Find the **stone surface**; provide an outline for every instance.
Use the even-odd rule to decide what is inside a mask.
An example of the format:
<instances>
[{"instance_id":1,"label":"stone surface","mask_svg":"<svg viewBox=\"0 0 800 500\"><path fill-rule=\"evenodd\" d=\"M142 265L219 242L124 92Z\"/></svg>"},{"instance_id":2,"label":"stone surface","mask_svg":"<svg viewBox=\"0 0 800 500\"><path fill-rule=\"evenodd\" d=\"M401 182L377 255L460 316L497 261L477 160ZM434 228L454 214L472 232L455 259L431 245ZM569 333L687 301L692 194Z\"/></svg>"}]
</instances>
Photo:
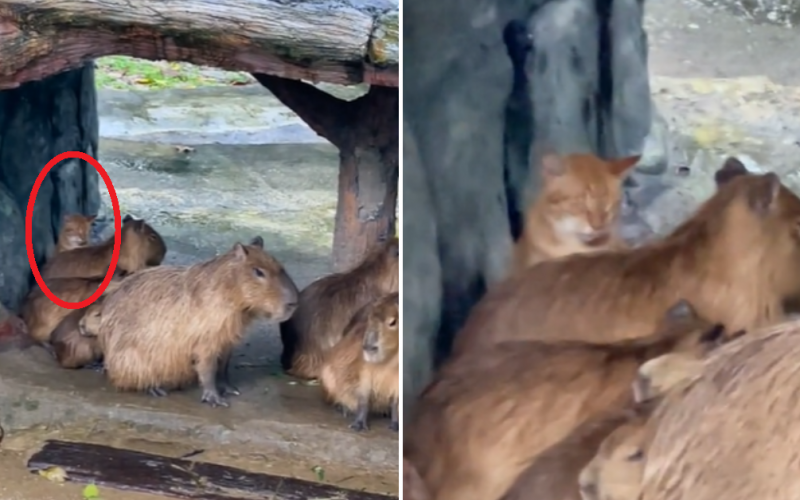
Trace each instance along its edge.
<instances>
[{"instance_id":1,"label":"stone surface","mask_svg":"<svg viewBox=\"0 0 800 500\"><path fill-rule=\"evenodd\" d=\"M13 310L17 310L27 290L30 268L25 247L25 235L24 216L15 200L7 189L0 182L0 229L0 271L0 308L5 306Z\"/></svg>"},{"instance_id":2,"label":"stone surface","mask_svg":"<svg viewBox=\"0 0 800 500\"><path fill-rule=\"evenodd\" d=\"M27 259L20 270L19 252L25 252L24 239L18 236L18 213L24 217L35 180L38 174L53 157L67 151L80 151L96 157L98 133L94 84L94 71L92 63L83 68L59 74L42 81L29 83L14 89L0 92L0 181L16 206L11 207L4 194L0 191L0 204L3 208L2 217L8 217L12 235L0 251L0 255L7 254L10 258L0 260L0 275L9 282L3 287L0 297L12 310L18 307L18 298L27 291L27 280L30 270ZM63 161L53 168L41 185L33 212L32 239L35 257L40 265L53 246L64 213L95 213L99 202L97 189L98 175L95 169L81 160Z\"/></svg>"}]
</instances>

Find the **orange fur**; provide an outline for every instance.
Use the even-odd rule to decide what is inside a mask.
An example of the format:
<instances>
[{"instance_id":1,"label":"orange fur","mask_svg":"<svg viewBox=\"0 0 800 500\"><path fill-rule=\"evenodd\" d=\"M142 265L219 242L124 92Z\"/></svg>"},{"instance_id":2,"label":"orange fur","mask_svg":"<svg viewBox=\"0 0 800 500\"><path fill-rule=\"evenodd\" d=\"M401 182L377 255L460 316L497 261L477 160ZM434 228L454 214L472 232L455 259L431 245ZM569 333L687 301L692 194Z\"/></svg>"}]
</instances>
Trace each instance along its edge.
<instances>
[{"instance_id":1,"label":"orange fur","mask_svg":"<svg viewBox=\"0 0 800 500\"><path fill-rule=\"evenodd\" d=\"M132 273L148 266L159 265L163 260L166 254L166 246L160 235L150 226L142 220L135 220L127 216L122 225L121 245L117 269L127 273ZM104 275L110 267L114 247L115 237L111 237L106 241L98 245L83 247L54 254L46 263L42 271L42 277L47 280L54 278L91 277Z\"/></svg>"},{"instance_id":2,"label":"orange fur","mask_svg":"<svg viewBox=\"0 0 800 500\"><path fill-rule=\"evenodd\" d=\"M353 318L347 327L343 337L331 350L326 353L320 373L320 381L327 399L333 403L337 403L351 412L358 413L360 404L366 402L372 411L385 411L391 408L393 415L393 426L396 430L397 405L399 397L399 293L393 293L374 301L362 308ZM351 427L360 430L367 427L367 420L361 421L357 419Z\"/></svg>"},{"instance_id":3,"label":"orange fur","mask_svg":"<svg viewBox=\"0 0 800 500\"><path fill-rule=\"evenodd\" d=\"M259 244L243 245L238 243L229 251L208 261L186 267L159 266L141 271L126 279L116 291L106 299L103 305L98 334L105 356L105 364L109 381L120 390L150 390L182 387L199 379L204 391L204 399L213 404L227 404L216 391L213 380L220 356L232 349L240 341L249 322L260 315L280 322L290 316L296 307L298 293L294 283L277 260L262 249L263 242L258 238Z\"/></svg>"},{"instance_id":4,"label":"orange fur","mask_svg":"<svg viewBox=\"0 0 800 500\"><path fill-rule=\"evenodd\" d=\"M592 154L576 154L560 157L554 154L547 154L542 160L542 191L527 210L523 234L515 245L513 275L541 261L578 253L584 253L607 249L620 249L628 247L618 234L619 214L623 193L622 184L625 174L639 161L639 155L607 162Z\"/></svg>"},{"instance_id":5,"label":"orange fur","mask_svg":"<svg viewBox=\"0 0 800 500\"><path fill-rule=\"evenodd\" d=\"M535 456L567 436L575 427L600 414L632 404L631 387L639 366L645 361L675 351L692 353L699 358L726 338L720 325L713 326L695 315L688 304L682 301L671 308L655 332L649 336L603 344L591 344L579 341L547 342L506 342L451 358L441 369L432 383L422 394L405 434L404 453L416 466L436 500L494 500L503 495Z\"/></svg>"},{"instance_id":6,"label":"orange fur","mask_svg":"<svg viewBox=\"0 0 800 500\"><path fill-rule=\"evenodd\" d=\"M351 317L362 307L374 299L398 291L399 267L399 242L397 238L393 238L386 243L375 247L358 266L348 272L329 275L312 283L301 292L298 309L292 317L280 326L283 349L281 360L284 371L293 376L309 379L318 377L324 354L338 342Z\"/></svg>"},{"instance_id":7,"label":"orange fur","mask_svg":"<svg viewBox=\"0 0 800 500\"><path fill-rule=\"evenodd\" d=\"M62 227L57 242L56 251L61 252L87 246L89 245L90 234L92 224L97 216L86 216L79 214L64 215Z\"/></svg>"},{"instance_id":8,"label":"orange fur","mask_svg":"<svg viewBox=\"0 0 800 500\"><path fill-rule=\"evenodd\" d=\"M800 293L800 198L783 186L775 174L755 175L741 174L727 179L693 216L664 239L630 250L574 255L541 263L512 278L493 287L471 311L464 327L455 338L454 351L479 350L488 344L509 340L574 338L599 341L610 341L642 335L653 330L663 311L678 299L684 298L694 305L702 316L724 324L733 330L749 330L785 318L783 300Z\"/></svg>"}]
</instances>

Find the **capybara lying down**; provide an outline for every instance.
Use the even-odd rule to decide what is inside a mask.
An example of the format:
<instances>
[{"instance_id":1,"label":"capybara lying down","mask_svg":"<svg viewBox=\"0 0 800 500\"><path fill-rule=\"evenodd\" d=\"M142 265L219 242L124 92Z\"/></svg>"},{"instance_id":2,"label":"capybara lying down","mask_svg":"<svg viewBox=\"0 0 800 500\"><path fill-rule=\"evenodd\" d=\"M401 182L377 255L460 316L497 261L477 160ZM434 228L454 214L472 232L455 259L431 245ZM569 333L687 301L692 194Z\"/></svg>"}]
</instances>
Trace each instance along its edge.
<instances>
[{"instance_id":1,"label":"capybara lying down","mask_svg":"<svg viewBox=\"0 0 800 500\"><path fill-rule=\"evenodd\" d=\"M56 360L62 368L75 369L87 367L97 369L101 368L103 355L99 340L94 336L87 336L83 334L80 325L86 315L95 315L97 311L101 309L103 300L107 295L103 295L95 302L84 308L72 311L63 319L52 333L49 340Z\"/></svg>"},{"instance_id":2,"label":"capybara lying down","mask_svg":"<svg viewBox=\"0 0 800 500\"><path fill-rule=\"evenodd\" d=\"M483 350L487 345L508 340L565 340L569 338L599 342L623 339L653 331L665 310L680 299L688 300L703 317L724 324L732 331L749 330L784 318L784 300L800 294L800 238L796 227L800 216L800 199L782 184L776 174L753 175L747 173L737 160L730 158L717 174L718 190L692 217L663 239L633 249L575 255L539 263L517 276L494 286L472 310L463 328L455 338L454 351Z\"/></svg>"},{"instance_id":3,"label":"capybara lying down","mask_svg":"<svg viewBox=\"0 0 800 500\"><path fill-rule=\"evenodd\" d=\"M179 388L198 380L202 388L202 401L213 406L228 406L223 394L230 391L217 381L221 377L220 362L243 337L245 329L252 320L261 316L277 321L285 321L297 307L298 291L295 284L276 259L264 251L262 238L255 238L249 246L237 242L231 250L207 261L186 267L159 266L141 271L130 276L103 304L98 335L101 342L107 376L112 385L121 390L147 391L156 396L166 395L166 389Z\"/></svg>"},{"instance_id":4,"label":"capybara lying down","mask_svg":"<svg viewBox=\"0 0 800 500\"><path fill-rule=\"evenodd\" d=\"M376 300L363 307L353 318L347 328L342 339L327 353L321 371L320 381L327 399L355 414L355 419L349 427L359 432L368 429L368 416L371 411L391 411L391 429L397 431L399 426L398 408L399 398L399 293L392 293Z\"/></svg>"},{"instance_id":5,"label":"capybara lying down","mask_svg":"<svg viewBox=\"0 0 800 500\"><path fill-rule=\"evenodd\" d=\"M600 414L625 407L633 402L631 387L641 363L671 352L684 352L700 357L726 339L724 329L697 316L687 302L679 301L662 316L661 324L648 336L605 344L592 344L580 341L567 341L552 343L529 341L501 343L478 352L465 353L449 360L421 396L406 428L404 454L416 467L436 500L496 500L505 493L533 458L568 435L576 427Z\"/></svg>"},{"instance_id":6,"label":"capybara lying down","mask_svg":"<svg viewBox=\"0 0 800 500\"><path fill-rule=\"evenodd\" d=\"M392 237L388 242L378 245L369 252L361 263L352 270L323 277L309 285L301 292L297 311L285 322L280 325L283 348L281 362L284 370L290 375L301 378L313 379L318 377L324 353L336 345L353 315L362 307L371 301L398 290L399 272L399 240Z\"/></svg>"},{"instance_id":7,"label":"capybara lying down","mask_svg":"<svg viewBox=\"0 0 800 500\"><path fill-rule=\"evenodd\" d=\"M166 254L166 246L161 236L149 225L143 220L135 220L128 215L122 221L120 253L116 269L126 274L135 272L149 266L160 265ZM100 244L75 248L71 250L55 253L45 264L41 272L43 278L48 284L51 278L92 277L105 276L110 267L114 248L115 235Z\"/></svg>"}]
</instances>

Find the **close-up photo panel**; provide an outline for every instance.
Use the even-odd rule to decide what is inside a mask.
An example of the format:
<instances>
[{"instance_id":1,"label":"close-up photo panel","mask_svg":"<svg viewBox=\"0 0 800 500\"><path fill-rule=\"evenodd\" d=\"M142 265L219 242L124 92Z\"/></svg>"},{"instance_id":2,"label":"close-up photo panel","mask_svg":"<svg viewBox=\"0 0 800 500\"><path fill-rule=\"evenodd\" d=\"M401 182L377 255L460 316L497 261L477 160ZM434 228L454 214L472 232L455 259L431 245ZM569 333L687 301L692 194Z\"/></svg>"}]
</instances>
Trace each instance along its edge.
<instances>
[{"instance_id":1,"label":"close-up photo panel","mask_svg":"<svg viewBox=\"0 0 800 500\"><path fill-rule=\"evenodd\" d=\"M403 500L798 500L800 477L795 473L800 432L800 377L795 366L800 356L800 122L800 66L791 52L800 44L800 4L792 0L403 0L402 13L401 308L402 312L401 493Z\"/></svg>"},{"instance_id":2,"label":"close-up photo panel","mask_svg":"<svg viewBox=\"0 0 800 500\"><path fill-rule=\"evenodd\" d=\"M401 0L69 0L0 0L0 500L400 500L401 370L400 290Z\"/></svg>"}]
</instances>

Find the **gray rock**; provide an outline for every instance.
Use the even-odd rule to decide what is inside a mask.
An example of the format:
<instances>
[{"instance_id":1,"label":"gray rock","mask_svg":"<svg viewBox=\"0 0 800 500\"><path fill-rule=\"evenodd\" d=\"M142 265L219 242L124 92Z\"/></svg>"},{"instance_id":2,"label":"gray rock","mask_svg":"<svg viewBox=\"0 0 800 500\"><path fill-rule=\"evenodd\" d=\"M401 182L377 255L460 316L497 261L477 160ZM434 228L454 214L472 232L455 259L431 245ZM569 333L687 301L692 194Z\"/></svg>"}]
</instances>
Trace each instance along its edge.
<instances>
[{"instance_id":1,"label":"gray rock","mask_svg":"<svg viewBox=\"0 0 800 500\"><path fill-rule=\"evenodd\" d=\"M30 271L25 245L25 234L24 217L11 193L0 183L0 238L0 302L10 310L17 310L27 290Z\"/></svg>"},{"instance_id":2,"label":"gray rock","mask_svg":"<svg viewBox=\"0 0 800 500\"><path fill-rule=\"evenodd\" d=\"M669 155L671 148L670 132L668 124L658 111L654 108L652 114L652 122L647 136L644 141L644 145L642 149L642 156L635 168L637 172L646 175L661 175L667 168L670 159Z\"/></svg>"}]
</instances>

